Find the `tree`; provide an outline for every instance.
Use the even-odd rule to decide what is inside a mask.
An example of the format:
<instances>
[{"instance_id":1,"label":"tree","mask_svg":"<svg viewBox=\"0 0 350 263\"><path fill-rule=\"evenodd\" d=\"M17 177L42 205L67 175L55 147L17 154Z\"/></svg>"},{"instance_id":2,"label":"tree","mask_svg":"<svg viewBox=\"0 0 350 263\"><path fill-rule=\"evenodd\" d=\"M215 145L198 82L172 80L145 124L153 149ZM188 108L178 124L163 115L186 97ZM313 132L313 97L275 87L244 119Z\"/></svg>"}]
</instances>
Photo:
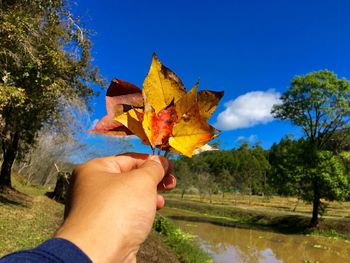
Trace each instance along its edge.
<instances>
[{"instance_id":1,"label":"tree","mask_svg":"<svg viewBox=\"0 0 350 263\"><path fill-rule=\"evenodd\" d=\"M193 185L194 179L194 175L190 169L188 162L185 161L185 159L190 159L187 157L183 156L174 162L174 171L177 178L177 187L182 190L181 191L181 198L184 198L184 196L188 188Z\"/></svg>"},{"instance_id":2,"label":"tree","mask_svg":"<svg viewBox=\"0 0 350 263\"><path fill-rule=\"evenodd\" d=\"M270 185L275 189L275 193L280 195L301 197L302 191L303 175L305 174L304 170L303 149L302 145L305 141L303 139L299 140L293 140L287 136L286 138L282 138L278 144L274 143L271 148L269 152L269 161L271 168L268 180Z\"/></svg>"},{"instance_id":3,"label":"tree","mask_svg":"<svg viewBox=\"0 0 350 263\"><path fill-rule=\"evenodd\" d=\"M225 196L225 192L230 190L231 187L233 182L233 177L228 169L223 168L218 175L217 182L218 180L218 187L221 191L222 193L222 197L224 200Z\"/></svg>"},{"instance_id":4,"label":"tree","mask_svg":"<svg viewBox=\"0 0 350 263\"><path fill-rule=\"evenodd\" d=\"M269 169L269 164L264 150L259 146L249 147L249 144L243 143L236 151L239 157L239 173L242 184L241 185L241 191L245 192L249 194L249 205L251 201L251 195L256 194L263 194L265 189L266 174Z\"/></svg>"},{"instance_id":5,"label":"tree","mask_svg":"<svg viewBox=\"0 0 350 263\"><path fill-rule=\"evenodd\" d=\"M327 193L322 191L322 185L324 184L319 182L319 177L316 172L323 158L319 158L325 153L322 153L330 143L332 136L341 130L348 130L350 126L350 82L345 79L338 79L334 73L326 70L316 72L312 72L304 76L296 76L291 82L291 86L281 97L281 104L274 105L272 113L276 119L289 120L295 125L301 127L304 132L306 143L303 149L304 155L304 161L303 165L309 176L303 177L304 184L308 186L312 194L313 210L310 225L315 227L318 223L318 218L320 206L320 198L329 196ZM336 183L339 177L335 176L330 176L328 183L330 185Z\"/></svg>"},{"instance_id":6,"label":"tree","mask_svg":"<svg viewBox=\"0 0 350 263\"><path fill-rule=\"evenodd\" d=\"M350 151L350 129L344 130L346 129L344 129L334 133L330 138L328 143L326 147L326 149L338 154L344 151Z\"/></svg>"},{"instance_id":7,"label":"tree","mask_svg":"<svg viewBox=\"0 0 350 263\"><path fill-rule=\"evenodd\" d=\"M98 69L91 65L89 32L79 26L78 20L74 18L69 9L69 1L59 0L3 0L1 4L0 17L0 129L3 160L0 173L0 188L11 187L11 168L17 155L25 153L28 146L34 144L37 134L46 123L52 126L56 131L60 128L62 123L61 114L67 105L75 101L86 103L94 93L92 89L88 84L95 83L102 83L99 77Z\"/></svg>"}]
</instances>

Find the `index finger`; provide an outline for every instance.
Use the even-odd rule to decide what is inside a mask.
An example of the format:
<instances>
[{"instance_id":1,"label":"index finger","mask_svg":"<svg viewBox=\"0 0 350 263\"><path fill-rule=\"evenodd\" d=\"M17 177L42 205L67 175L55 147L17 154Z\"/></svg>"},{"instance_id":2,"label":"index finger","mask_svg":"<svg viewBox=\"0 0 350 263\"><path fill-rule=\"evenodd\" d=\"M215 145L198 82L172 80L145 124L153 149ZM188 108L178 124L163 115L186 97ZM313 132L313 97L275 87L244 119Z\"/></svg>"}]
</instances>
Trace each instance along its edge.
<instances>
[{"instance_id":1,"label":"index finger","mask_svg":"<svg viewBox=\"0 0 350 263\"><path fill-rule=\"evenodd\" d=\"M141 167L146 160L152 159L152 155L158 159L156 155L145 154L137 153L124 153L117 155L102 158L99 160L104 161L104 168L106 172L115 173L121 173L128 172ZM173 165L171 161L169 161L164 157L159 156L159 159L165 171L165 174L170 174L173 169Z\"/></svg>"}]
</instances>

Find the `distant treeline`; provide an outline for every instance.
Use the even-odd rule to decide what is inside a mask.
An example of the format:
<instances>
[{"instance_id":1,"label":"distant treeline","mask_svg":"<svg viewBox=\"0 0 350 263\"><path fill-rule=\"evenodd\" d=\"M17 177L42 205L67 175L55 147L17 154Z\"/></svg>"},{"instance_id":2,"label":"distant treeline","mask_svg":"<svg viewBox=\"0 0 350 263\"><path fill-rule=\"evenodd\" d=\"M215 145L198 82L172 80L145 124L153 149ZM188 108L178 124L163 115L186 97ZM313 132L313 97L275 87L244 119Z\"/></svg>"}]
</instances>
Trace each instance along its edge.
<instances>
[{"instance_id":1,"label":"distant treeline","mask_svg":"<svg viewBox=\"0 0 350 263\"><path fill-rule=\"evenodd\" d=\"M312 183L317 176L319 193L321 197L330 200L350 200L350 139L341 145L336 145L336 136L327 150L317 152L313 167L309 169L308 145L304 139L293 140L289 137L284 138L278 143L273 144L271 148L267 150L258 145L252 146L244 142L240 147L230 150L222 150L202 153L190 159L183 156L174 161L175 165L175 173L178 180L178 189L183 194L195 192L202 196L221 193L223 197L228 192L233 192L251 195L278 195L297 196L307 201L312 201L313 196L312 191L313 187ZM338 132L337 136L342 135Z\"/></svg>"}]
</instances>

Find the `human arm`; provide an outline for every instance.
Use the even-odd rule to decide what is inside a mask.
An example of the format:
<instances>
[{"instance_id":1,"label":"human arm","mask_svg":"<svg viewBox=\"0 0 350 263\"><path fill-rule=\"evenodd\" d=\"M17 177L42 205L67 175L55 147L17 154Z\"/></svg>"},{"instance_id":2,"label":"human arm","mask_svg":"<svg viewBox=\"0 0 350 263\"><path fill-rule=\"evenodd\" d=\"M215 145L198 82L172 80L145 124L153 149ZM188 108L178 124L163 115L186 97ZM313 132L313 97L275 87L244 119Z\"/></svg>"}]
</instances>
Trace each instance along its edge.
<instances>
[{"instance_id":1,"label":"human arm","mask_svg":"<svg viewBox=\"0 0 350 263\"><path fill-rule=\"evenodd\" d=\"M157 188L163 188L163 184L170 189L175 187L175 178L170 175L171 165L165 158L153 155L137 154L129 154L95 159L77 167L74 172L72 186L66 212L66 220L55 236L69 240L80 248L95 262L135 262L136 254L140 246L145 240L150 232L157 208L161 208L164 204L164 199L157 194Z\"/></svg>"},{"instance_id":2,"label":"human arm","mask_svg":"<svg viewBox=\"0 0 350 263\"><path fill-rule=\"evenodd\" d=\"M66 240L79 248L94 262L135 262L135 257L140 245L143 243L150 231L156 211L164 205L164 199L157 194L157 188L163 190L172 189L176 183L174 177L170 175L171 171L171 164L163 157L140 154L128 154L95 159L79 166L74 170L71 188L67 204L66 219L54 236Z\"/></svg>"}]
</instances>

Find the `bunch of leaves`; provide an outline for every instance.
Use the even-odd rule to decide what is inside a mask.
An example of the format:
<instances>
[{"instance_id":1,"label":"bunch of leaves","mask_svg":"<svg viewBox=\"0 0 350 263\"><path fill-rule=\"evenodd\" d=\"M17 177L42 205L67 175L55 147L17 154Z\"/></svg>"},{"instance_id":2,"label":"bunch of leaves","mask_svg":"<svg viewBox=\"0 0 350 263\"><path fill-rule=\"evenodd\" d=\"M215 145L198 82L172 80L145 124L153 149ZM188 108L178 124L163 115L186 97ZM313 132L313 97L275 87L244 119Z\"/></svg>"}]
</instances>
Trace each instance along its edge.
<instances>
[{"instance_id":1,"label":"bunch of leaves","mask_svg":"<svg viewBox=\"0 0 350 263\"><path fill-rule=\"evenodd\" d=\"M117 79L113 80L107 91L106 100L107 115L102 118L91 132L118 136L135 135L140 138L143 144L150 145L153 151L157 148L159 153L162 151L183 154L190 157L199 152L212 149L207 143L217 136L218 130L208 124L208 120L215 109L219 101L223 95L223 92L216 92L207 90L197 91L199 83L197 82L191 90L187 92L180 78L171 70L165 66L159 61L158 57L154 54L149 72L144 81L142 92L136 85Z\"/></svg>"}]
</instances>

